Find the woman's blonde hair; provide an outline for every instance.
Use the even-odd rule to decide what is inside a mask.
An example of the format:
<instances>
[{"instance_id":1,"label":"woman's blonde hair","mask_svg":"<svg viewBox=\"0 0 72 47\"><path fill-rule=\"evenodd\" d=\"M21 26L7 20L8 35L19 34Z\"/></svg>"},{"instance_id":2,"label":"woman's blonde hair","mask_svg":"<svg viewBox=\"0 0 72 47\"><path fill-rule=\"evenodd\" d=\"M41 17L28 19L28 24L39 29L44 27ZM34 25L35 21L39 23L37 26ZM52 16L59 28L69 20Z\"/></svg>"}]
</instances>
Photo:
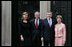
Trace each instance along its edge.
<instances>
[{"instance_id":1,"label":"woman's blonde hair","mask_svg":"<svg viewBox=\"0 0 72 47\"><path fill-rule=\"evenodd\" d=\"M23 19L23 15L27 14L29 13L25 11L25 12L22 13L22 15L21 19Z\"/></svg>"},{"instance_id":2,"label":"woman's blonde hair","mask_svg":"<svg viewBox=\"0 0 72 47\"><path fill-rule=\"evenodd\" d=\"M62 18L63 20L62 15L57 15L56 19L59 18L62 20Z\"/></svg>"}]
</instances>

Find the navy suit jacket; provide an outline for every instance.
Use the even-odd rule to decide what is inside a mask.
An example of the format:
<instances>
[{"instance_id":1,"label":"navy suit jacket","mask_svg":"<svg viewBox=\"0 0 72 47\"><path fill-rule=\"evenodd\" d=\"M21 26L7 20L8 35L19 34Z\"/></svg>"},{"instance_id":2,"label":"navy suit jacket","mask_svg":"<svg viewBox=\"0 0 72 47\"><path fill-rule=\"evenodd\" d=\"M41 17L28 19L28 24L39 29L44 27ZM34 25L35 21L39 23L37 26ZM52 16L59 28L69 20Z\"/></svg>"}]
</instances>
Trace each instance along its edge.
<instances>
[{"instance_id":1,"label":"navy suit jacket","mask_svg":"<svg viewBox=\"0 0 72 47\"><path fill-rule=\"evenodd\" d=\"M30 22L32 26L31 29L32 27L32 40L33 40L37 39L35 40L39 39L40 40L43 35L43 23L41 19L39 19L39 24L38 29L36 29L35 20L36 19L32 19Z\"/></svg>"},{"instance_id":2,"label":"navy suit jacket","mask_svg":"<svg viewBox=\"0 0 72 47\"><path fill-rule=\"evenodd\" d=\"M47 18L43 20L44 28L44 35L43 36L45 41L51 42L49 41L54 41L54 34L55 36L54 27L55 23L56 23L54 19L52 19L52 26L50 27L48 22Z\"/></svg>"}]
</instances>

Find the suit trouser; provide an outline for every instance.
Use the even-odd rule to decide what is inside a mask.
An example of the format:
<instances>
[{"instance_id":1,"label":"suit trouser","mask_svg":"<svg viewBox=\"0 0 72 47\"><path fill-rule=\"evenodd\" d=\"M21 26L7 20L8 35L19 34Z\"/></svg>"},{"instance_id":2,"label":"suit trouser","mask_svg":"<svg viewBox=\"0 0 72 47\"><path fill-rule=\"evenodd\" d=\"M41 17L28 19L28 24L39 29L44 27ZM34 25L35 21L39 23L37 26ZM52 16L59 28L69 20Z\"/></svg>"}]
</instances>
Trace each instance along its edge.
<instances>
[{"instance_id":1,"label":"suit trouser","mask_svg":"<svg viewBox=\"0 0 72 47\"><path fill-rule=\"evenodd\" d=\"M48 41L44 41L44 46L48 46L49 44L49 42Z\"/></svg>"},{"instance_id":2,"label":"suit trouser","mask_svg":"<svg viewBox=\"0 0 72 47\"><path fill-rule=\"evenodd\" d=\"M50 39L50 46L54 46L55 40L55 39L52 35L53 38Z\"/></svg>"},{"instance_id":3,"label":"suit trouser","mask_svg":"<svg viewBox=\"0 0 72 47\"><path fill-rule=\"evenodd\" d=\"M50 44L50 46L54 46L54 41L51 41Z\"/></svg>"},{"instance_id":4,"label":"suit trouser","mask_svg":"<svg viewBox=\"0 0 72 47\"><path fill-rule=\"evenodd\" d=\"M32 42L32 46L41 46L41 40L33 40Z\"/></svg>"},{"instance_id":5,"label":"suit trouser","mask_svg":"<svg viewBox=\"0 0 72 47\"><path fill-rule=\"evenodd\" d=\"M54 40L51 41L51 39L49 43L49 41L44 41L44 46L48 46L50 43L50 46L54 46Z\"/></svg>"}]
</instances>

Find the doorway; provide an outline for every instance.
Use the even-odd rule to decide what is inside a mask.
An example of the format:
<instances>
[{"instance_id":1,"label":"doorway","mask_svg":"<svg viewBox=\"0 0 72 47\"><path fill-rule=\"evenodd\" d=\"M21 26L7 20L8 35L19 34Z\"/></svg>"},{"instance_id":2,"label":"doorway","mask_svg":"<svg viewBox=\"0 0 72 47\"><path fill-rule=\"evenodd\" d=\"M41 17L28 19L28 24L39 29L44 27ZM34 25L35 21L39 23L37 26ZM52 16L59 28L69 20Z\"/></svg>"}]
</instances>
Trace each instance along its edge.
<instances>
[{"instance_id":1,"label":"doorway","mask_svg":"<svg viewBox=\"0 0 72 47\"><path fill-rule=\"evenodd\" d=\"M40 6L39 8L40 2L38 1L16 1L18 2L13 1L12 4L12 46L18 46L19 44L19 40L18 31L18 27L17 29L18 25L18 21L20 17L21 19L21 13L25 11L27 11L29 13L30 19L29 17L30 20L34 18L34 13L35 11L39 11L40 9L39 10Z\"/></svg>"}]
</instances>

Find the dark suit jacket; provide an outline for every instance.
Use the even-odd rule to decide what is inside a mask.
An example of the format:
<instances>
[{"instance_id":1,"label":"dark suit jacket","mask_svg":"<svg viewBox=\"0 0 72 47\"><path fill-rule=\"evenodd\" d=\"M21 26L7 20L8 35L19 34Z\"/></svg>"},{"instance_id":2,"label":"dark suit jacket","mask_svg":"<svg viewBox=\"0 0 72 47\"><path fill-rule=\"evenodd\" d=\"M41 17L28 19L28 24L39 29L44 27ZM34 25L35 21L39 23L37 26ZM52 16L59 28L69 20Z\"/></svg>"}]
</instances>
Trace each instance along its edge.
<instances>
[{"instance_id":1,"label":"dark suit jacket","mask_svg":"<svg viewBox=\"0 0 72 47\"><path fill-rule=\"evenodd\" d=\"M32 19L30 22L32 26L32 40L40 40L40 39L43 35L43 22L40 18L39 21L38 29L36 29L35 20L36 19Z\"/></svg>"},{"instance_id":2,"label":"dark suit jacket","mask_svg":"<svg viewBox=\"0 0 72 47\"><path fill-rule=\"evenodd\" d=\"M50 41L54 41L54 34L55 34L54 30L54 26L56 22L55 22L53 18L52 20L52 26L50 27L47 19L45 19L43 20L44 28L44 33L43 37L44 35L44 40L50 42Z\"/></svg>"}]
</instances>

